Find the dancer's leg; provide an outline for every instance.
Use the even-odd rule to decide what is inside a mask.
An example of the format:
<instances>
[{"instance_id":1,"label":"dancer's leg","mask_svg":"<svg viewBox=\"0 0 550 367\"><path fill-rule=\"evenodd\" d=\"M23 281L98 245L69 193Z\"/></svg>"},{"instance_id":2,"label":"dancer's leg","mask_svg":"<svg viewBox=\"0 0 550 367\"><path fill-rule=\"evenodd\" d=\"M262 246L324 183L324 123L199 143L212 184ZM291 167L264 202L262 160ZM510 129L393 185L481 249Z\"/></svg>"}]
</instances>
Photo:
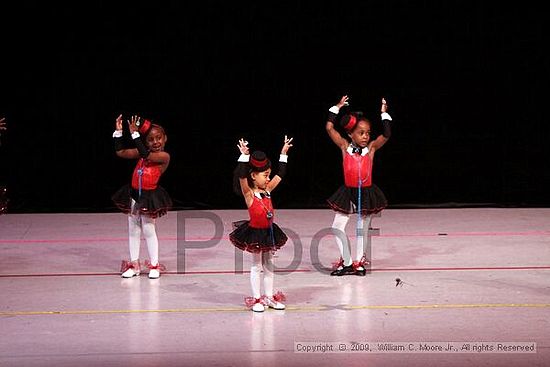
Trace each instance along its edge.
<instances>
[{"instance_id":1,"label":"dancer's leg","mask_svg":"<svg viewBox=\"0 0 550 367\"><path fill-rule=\"evenodd\" d=\"M260 277L261 277L262 264L261 253L254 253L253 256L251 268L250 273L250 280L252 291L253 297L257 299L261 297L261 281Z\"/></svg>"},{"instance_id":2,"label":"dancer's leg","mask_svg":"<svg viewBox=\"0 0 550 367\"><path fill-rule=\"evenodd\" d=\"M344 266L348 266L352 264L349 241L345 231L345 229L350 217L347 215L337 212L336 212L332 226L332 231L336 238L336 242L340 251L341 256L344 261Z\"/></svg>"},{"instance_id":3,"label":"dancer's leg","mask_svg":"<svg viewBox=\"0 0 550 367\"><path fill-rule=\"evenodd\" d=\"M143 234L145 238L148 250L150 261L152 266L158 265L159 259L159 244L157 235L156 230L155 219L146 216L142 216L142 228Z\"/></svg>"},{"instance_id":4,"label":"dancer's leg","mask_svg":"<svg viewBox=\"0 0 550 367\"><path fill-rule=\"evenodd\" d=\"M268 251L262 254L262 259L264 275L264 292L267 297L272 298L273 296L274 269L273 260L272 262L273 257L272 253Z\"/></svg>"},{"instance_id":5,"label":"dancer's leg","mask_svg":"<svg viewBox=\"0 0 550 367\"><path fill-rule=\"evenodd\" d=\"M372 218L372 215L368 215L362 218L363 226L363 237L361 241L358 241L356 250L355 261L360 261L365 253L365 248L370 248L370 244L371 238L369 234L369 230Z\"/></svg>"}]
</instances>

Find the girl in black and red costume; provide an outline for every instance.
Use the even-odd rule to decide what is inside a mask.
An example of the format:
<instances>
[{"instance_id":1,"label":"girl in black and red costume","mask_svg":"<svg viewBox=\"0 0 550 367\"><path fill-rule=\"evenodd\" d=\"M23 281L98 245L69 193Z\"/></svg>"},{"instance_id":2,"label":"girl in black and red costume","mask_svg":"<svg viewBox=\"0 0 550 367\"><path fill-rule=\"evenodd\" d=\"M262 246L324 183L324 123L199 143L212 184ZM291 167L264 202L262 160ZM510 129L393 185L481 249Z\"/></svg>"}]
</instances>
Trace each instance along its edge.
<instances>
[{"instance_id":1,"label":"girl in black and red costume","mask_svg":"<svg viewBox=\"0 0 550 367\"><path fill-rule=\"evenodd\" d=\"M342 107L349 105L347 96L343 96L337 105L330 108L326 129L331 140L340 148L343 160L344 183L327 201L331 208L336 212L332 227L341 256L339 261L335 264L335 268L331 275L338 276L353 274L364 276L366 272L365 266L367 262L364 250L363 229L368 231L373 214L380 212L388 205L385 195L372 181L372 170L375 153L387 142L391 135L390 116L387 112L387 105L386 100L382 98L381 117L383 125L383 133L374 140L370 141L371 122L359 112L354 112L344 115L341 120L341 124L351 141L344 138L333 126ZM349 242L345 233L345 228L352 213L360 214L362 223L358 220L358 239L355 259L352 260ZM370 236L366 236L366 241L370 241Z\"/></svg>"},{"instance_id":2,"label":"girl in black and red costume","mask_svg":"<svg viewBox=\"0 0 550 367\"><path fill-rule=\"evenodd\" d=\"M160 277L160 272L165 267L159 263L158 248L158 238L156 232L155 219L167 213L172 204L169 194L158 184L161 176L166 170L170 161L170 156L164 149L167 139L164 129L160 125L154 124L137 116L132 116L128 122L134 148L126 149L123 142L122 114L116 120L116 129L113 135L116 153L119 157L127 159L137 159L137 163L133 173L131 183L123 186L111 197L119 209L128 215L130 261L123 261L121 268L122 278L130 278L140 274L140 267L139 258L141 233L143 233L147 244L150 260L145 262L149 270L148 278L155 279Z\"/></svg>"},{"instance_id":3,"label":"girl in black and red costume","mask_svg":"<svg viewBox=\"0 0 550 367\"><path fill-rule=\"evenodd\" d=\"M243 195L249 214L249 220L235 223L236 228L228 237L235 247L252 254L253 258L250 274L252 297L245 297L245 304L256 312L263 312L267 306L278 310L286 309L282 302L286 299L282 292L273 293L273 282L274 278L273 265L273 253L282 247L287 242L287 236L274 221L274 211L271 199L271 193L279 184L285 175L287 160L287 153L293 139L285 136L283 148L282 147L277 174L271 180L271 162L262 151L256 151L249 155L248 142L242 139L239 140L238 147L241 153L234 174L238 184L236 190ZM263 269L264 294L261 296L261 273Z\"/></svg>"}]
</instances>

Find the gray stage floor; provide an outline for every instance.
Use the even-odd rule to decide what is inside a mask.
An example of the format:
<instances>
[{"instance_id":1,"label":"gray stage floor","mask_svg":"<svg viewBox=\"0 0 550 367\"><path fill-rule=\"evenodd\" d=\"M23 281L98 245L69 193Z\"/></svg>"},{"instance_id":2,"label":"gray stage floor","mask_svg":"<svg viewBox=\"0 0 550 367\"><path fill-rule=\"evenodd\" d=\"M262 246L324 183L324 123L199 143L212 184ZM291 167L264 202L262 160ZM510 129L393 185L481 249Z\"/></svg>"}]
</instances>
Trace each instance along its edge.
<instances>
[{"instance_id":1,"label":"gray stage floor","mask_svg":"<svg viewBox=\"0 0 550 367\"><path fill-rule=\"evenodd\" d=\"M0 216L0 288L2 296L0 303L0 366L267 366L550 366L550 209L479 208L471 209L387 209L371 223L381 232L372 239L371 272L365 276L330 277L325 271L339 255L329 228L334 214L329 210L277 210L277 222L292 238L276 255L275 290L282 290L288 298L286 311L251 312L244 307L243 298L250 295L249 274L250 258L233 247L227 239L233 221L247 218L246 210L196 211L171 212L157 221L161 261L168 269L158 280L149 280L145 274L133 279L119 278L120 261L127 258L127 220L123 214L9 214ZM347 233L353 238L356 219L351 218ZM142 244L142 260L147 258L146 245Z\"/></svg>"}]
</instances>

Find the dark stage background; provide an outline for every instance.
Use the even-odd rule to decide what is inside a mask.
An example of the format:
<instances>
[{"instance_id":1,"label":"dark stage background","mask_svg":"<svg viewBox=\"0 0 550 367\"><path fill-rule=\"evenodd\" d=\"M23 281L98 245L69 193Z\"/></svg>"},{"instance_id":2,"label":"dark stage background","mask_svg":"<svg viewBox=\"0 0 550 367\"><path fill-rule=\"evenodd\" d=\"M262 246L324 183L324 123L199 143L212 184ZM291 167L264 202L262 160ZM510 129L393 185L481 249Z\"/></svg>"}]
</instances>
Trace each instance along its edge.
<instances>
[{"instance_id":1,"label":"dark stage background","mask_svg":"<svg viewBox=\"0 0 550 367\"><path fill-rule=\"evenodd\" d=\"M374 120L379 132L379 106L382 95L388 100L393 121L393 136L375 158L374 180L386 194L392 207L469 206L549 206L547 89L549 84L548 42L545 11L517 3L513 5L481 1L365 1L356 3L280 2L143 2L112 3L95 1L70 6L27 2L1 7L1 86L0 115L7 118L8 131L1 134L1 181L9 188L10 212L112 211L110 195L130 178L134 163L115 156L111 137L116 116L138 114L164 126L169 138L166 148L173 160L161 183L173 195L177 209L245 208L243 201L232 193L232 171L238 156L237 141L242 136L276 160L285 134L294 137L295 145L290 152L288 177L273 197L278 208L323 208L327 197L342 183L339 151L329 139L324 129L327 110L344 94L350 95L353 109L361 109Z\"/></svg>"}]
</instances>

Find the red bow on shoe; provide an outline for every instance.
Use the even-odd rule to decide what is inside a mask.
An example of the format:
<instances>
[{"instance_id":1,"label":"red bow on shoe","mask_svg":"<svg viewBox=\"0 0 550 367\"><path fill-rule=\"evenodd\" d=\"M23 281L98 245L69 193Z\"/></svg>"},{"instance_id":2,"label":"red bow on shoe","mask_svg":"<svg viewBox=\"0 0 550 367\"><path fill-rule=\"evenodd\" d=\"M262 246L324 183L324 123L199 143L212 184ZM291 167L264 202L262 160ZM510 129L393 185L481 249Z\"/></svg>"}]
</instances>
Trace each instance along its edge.
<instances>
[{"instance_id":1,"label":"red bow on shoe","mask_svg":"<svg viewBox=\"0 0 550 367\"><path fill-rule=\"evenodd\" d=\"M334 262L332 262L332 270L335 270L339 268L339 267L343 267L344 263L344 261L342 257L340 257L338 261Z\"/></svg>"},{"instance_id":2,"label":"red bow on shoe","mask_svg":"<svg viewBox=\"0 0 550 367\"><path fill-rule=\"evenodd\" d=\"M152 265L149 260L147 260L145 261L145 265L148 269L153 270L151 269L156 269L163 272L166 271L166 268L164 264L158 263L156 264L158 265Z\"/></svg>"},{"instance_id":3,"label":"red bow on shoe","mask_svg":"<svg viewBox=\"0 0 550 367\"><path fill-rule=\"evenodd\" d=\"M261 304L265 305L263 300L262 298L246 297L244 298L246 307L250 309L251 308L257 303L261 303Z\"/></svg>"},{"instance_id":4,"label":"red bow on shoe","mask_svg":"<svg viewBox=\"0 0 550 367\"><path fill-rule=\"evenodd\" d=\"M367 261L366 256L367 255L363 255L361 259L362 260L357 261L353 261L352 265L354 270L356 270L360 267L365 267L365 265L370 265L370 261Z\"/></svg>"},{"instance_id":5,"label":"red bow on shoe","mask_svg":"<svg viewBox=\"0 0 550 367\"><path fill-rule=\"evenodd\" d=\"M273 300L275 300L277 302L281 302L286 301L286 296L282 293L284 292L278 291L273 296Z\"/></svg>"},{"instance_id":6,"label":"red bow on shoe","mask_svg":"<svg viewBox=\"0 0 550 367\"><path fill-rule=\"evenodd\" d=\"M135 272L139 272L140 270L140 265L139 260L133 261L122 260L121 265L120 272L124 272L128 270L129 269L133 269L137 271Z\"/></svg>"}]
</instances>

